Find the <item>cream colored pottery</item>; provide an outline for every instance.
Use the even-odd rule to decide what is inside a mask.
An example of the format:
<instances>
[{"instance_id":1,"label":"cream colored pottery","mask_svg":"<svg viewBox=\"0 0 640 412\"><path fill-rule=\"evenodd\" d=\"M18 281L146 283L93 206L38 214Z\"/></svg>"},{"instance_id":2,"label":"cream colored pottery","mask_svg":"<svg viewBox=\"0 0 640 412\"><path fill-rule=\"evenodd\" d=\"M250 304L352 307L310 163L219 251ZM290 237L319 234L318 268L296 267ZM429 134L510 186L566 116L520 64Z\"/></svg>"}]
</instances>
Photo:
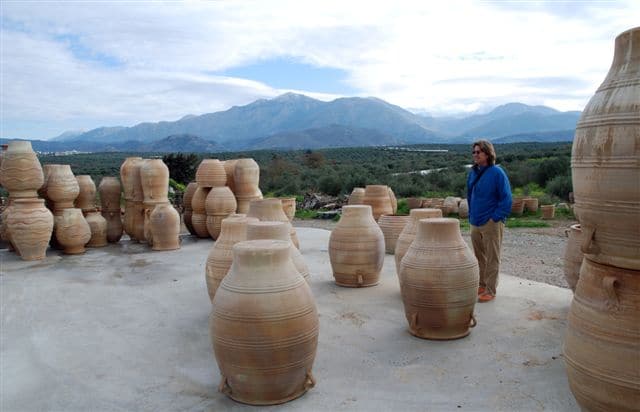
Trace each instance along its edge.
<instances>
[{"instance_id":1,"label":"cream colored pottery","mask_svg":"<svg viewBox=\"0 0 640 412\"><path fill-rule=\"evenodd\" d=\"M196 182L190 182L187 186L184 193L183 198L183 209L184 207L183 215L184 223L186 227L190 234L195 235L195 232L193 228L191 219L192 213L192 203L193 195L198 187Z\"/></svg>"},{"instance_id":2,"label":"cream colored pottery","mask_svg":"<svg viewBox=\"0 0 640 412\"><path fill-rule=\"evenodd\" d=\"M223 163L217 159L203 159L197 169L195 177L199 187L208 188L224 186L226 185L227 177Z\"/></svg>"},{"instance_id":3,"label":"cream colored pottery","mask_svg":"<svg viewBox=\"0 0 640 412\"><path fill-rule=\"evenodd\" d=\"M315 302L309 286L297 272L289 257L290 242L271 240L253 240L234 245L234 264L215 295L210 318L210 332L214 352L221 376L220 391L236 401L254 405L269 405L283 403L301 396L315 384L312 372L318 342L319 320Z\"/></svg>"},{"instance_id":4,"label":"cream colored pottery","mask_svg":"<svg viewBox=\"0 0 640 412\"><path fill-rule=\"evenodd\" d=\"M329 257L336 284L347 287L359 287L374 286L378 284L381 270L383 265L385 253L384 237L382 231L375 221L371 212L371 207L367 205L343 206L341 218L331 233L329 244Z\"/></svg>"},{"instance_id":5,"label":"cream colored pottery","mask_svg":"<svg viewBox=\"0 0 640 412\"><path fill-rule=\"evenodd\" d=\"M201 238L209 238L210 236L206 223L207 218L206 213L206 199L211 189L212 188L202 188L199 185L194 193L191 203L192 207L191 223L196 235Z\"/></svg>"},{"instance_id":6,"label":"cream colored pottery","mask_svg":"<svg viewBox=\"0 0 640 412\"><path fill-rule=\"evenodd\" d=\"M220 283L227 273L232 264L233 258L232 248L236 243L246 240L246 226L248 222L257 222L257 218L250 218L244 217L228 217L222 221L221 232L219 237L210 251L207 257L205 275L208 293L211 301L213 299Z\"/></svg>"},{"instance_id":7,"label":"cream colored pottery","mask_svg":"<svg viewBox=\"0 0 640 412\"><path fill-rule=\"evenodd\" d=\"M299 243L296 232L294 228L289 221L287 217L284 213L280 199L274 198L267 198L269 199L256 200L251 202L247 214L248 217L253 217L257 218L261 221L277 221L287 223L292 243L297 248L299 248Z\"/></svg>"},{"instance_id":8,"label":"cream colored pottery","mask_svg":"<svg viewBox=\"0 0 640 412\"><path fill-rule=\"evenodd\" d=\"M69 165L50 165L49 175L47 182L47 196L54 204L54 209L60 209L73 208L75 199L77 198L80 192L80 187Z\"/></svg>"},{"instance_id":9,"label":"cream colored pottery","mask_svg":"<svg viewBox=\"0 0 640 412\"><path fill-rule=\"evenodd\" d=\"M237 212L245 214L248 212L249 208L251 202L257 200L262 200L263 198L261 191L258 188L255 196L240 196L236 195L237 205Z\"/></svg>"},{"instance_id":10,"label":"cream colored pottery","mask_svg":"<svg viewBox=\"0 0 640 412\"><path fill-rule=\"evenodd\" d=\"M247 224L247 240L257 240L264 239L281 240L289 242L291 245L290 255L296 269L300 274L308 283L310 273L307 265L301 253L291 242L289 233L289 229L286 224L282 222L266 221L264 222L260 221L258 222L251 222Z\"/></svg>"},{"instance_id":11,"label":"cream colored pottery","mask_svg":"<svg viewBox=\"0 0 640 412\"><path fill-rule=\"evenodd\" d=\"M13 205L7 217L7 230L9 231L11 241L23 260L37 260L46 258L46 251L53 229L53 216L49 210L44 206L44 200L35 198L18 198L13 201Z\"/></svg>"},{"instance_id":12,"label":"cream colored pottery","mask_svg":"<svg viewBox=\"0 0 640 412\"><path fill-rule=\"evenodd\" d=\"M131 227L133 234L132 239L142 243L146 243L146 238L144 230L145 210L146 209L142 201L132 201L131 223Z\"/></svg>"},{"instance_id":13,"label":"cream colored pottery","mask_svg":"<svg viewBox=\"0 0 640 412\"><path fill-rule=\"evenodd\" d=\"M125 200L132 200L143 201L143 195L140 174L140 167L143 161L142 157L128 157L122 164L120 170L120 177L123 189L123 195Z\"/></svg>"},{"instance_id":14,"label":"cream colored pottery","mask_svg":"<svg viewBox=\"0 0 640 412\"><path fill-rule=\"evenodd\" d=\"M153 234L151 228L150 213L151 215L152 210L157 205L146 205L143 201L144 209L143 215L144 217L144 237L146 242L149 246L153 246Z\"/></svg>"},{"instance_id":15,"label":"cream colored pottery","mask_svg":"<svg viewBox=\"0 0 640 412\"><path fill-rule=\"evenodd\" d=\"M15 251L15 248L12 243L10 239L10 234L8 230L7 222L9 214L12 212L14 199L9 198L7 207L1 212L0 217L0 239L7 242L9 251Z\"/></svg>"},{"instance_id":16,"label":"cream colored pottery","mask_svg":"<svg viewBox=\"0 0 640 412\"><path fill-rule=\"evenodd\" d=\"M110 243L115 243L119 241L122 236L123 232L123 225L120 211L108 211L102 210L101 212L106 221L107 225L107 241Z\"/></svg>"},{"instance_id":17,"label":"cream colored pottery","mask_svg":"<svg viewBox=\"0 0 640 412\"><path fill-rule=\"evenodd\" d=\"M91 235L89 242L84 246L89 247L103 247L108 244L107 239L107 222L105 218L101 214L101 213L94 208L93 210L86 213L85 220L89 224Z\"/></svg>"},{"instance_id":18,"label":"cream colored pottery","mask_svg":"<svg viewBox=\"0 0 640 412\"><path fill-rule=\"evenodd\" d=\"M42 165L43 175L43 185L39 188L37 192L39 197L43 198L45 200L45 204L48 208L53 209L53 204L48 197L47 192L47 184L49 175L53 165L51 164Z\"/></svg>"},{"instance_id":19,"label":"cream colored pottery","mask_svg":"<svg viewBox=\"0 0 640 412\"><path fill-rule=\"evenodd\" d=\"M27 141L11 141L8 146L7 150L3 153L2 164L0 167L0 175L2 184L9 192L11 197L15 199L22 198L36 198L38 189L44 184L44 176L42 168L36 154L32 149L31 142Z\"/></svg>"},{"instance_id":20,"label":"cream colored pottery","mask_svg":"<svg viewBox=\"0 0 640 412\"><path fill-rule=\"evenodd\" d=\"M145 159L140 168L140 176L143 194L143 200L146 205L154 205L160 203L164 203L168 202L169 179L169 170L165 163L160 159Z\"/></svg>"},{"instance_id":21,"label":"cream colored pottery","mask_svg":"<svg viewBox=\"0 0 640 412\"><path fill-rule=\"evenodd\" d=\"M401 262L399 277L402 297L410 333L418 337L428 339L457 339L468 335L471 327L475 326L474 311L479 281L479 268L477 260L461 236L458 219L442 218L428 218L419 221L416 237Z\"/></svg>"},{"instance_id":22,"label":"cream colored pottery","mask_svg":"<svg viewBox=\"0 0 640 412\"><path fill-rule=\"evenodd\" d=\"M232 213L235 213L237 207L237 203L232 191L226 186L219 187L212 187L205 200L206 222L207 229L210 235L214 240L218 238L221 228L221 224L222 220Z\"/></svg>"},{"instance_id":23,"label":"cream colored pottery","mask_svg":"<svg viewBox=\"0 0 640 412\"><path fill-rule=\"evenodd\" d=\"M153 242L152 249L158 251L180 249L180 241L179 237L180 231L180 216L173 206L168 202L166 203L157 204L150 214L150 223Z\"/></svg>"},{"instance_id":24,"label":"cream colored pottery","mask_svg":"<svg viewBox=\"0 0 640 412\"><path fill-rule=\"evenodd\" d=\"M260 172L258 164L252 158L245 158L243 159L237 159L236 164L234 169L235 195L246 200L257 197L260 190L259 187L259 180Z\"/></svg>"},{"instance_id":25,"label":"cream colored pottery","mask_svg":"<svg viewBox=\"0 0 640 412\"><path fill-rule=\"evenodd\" d=\"M349 197L348 204L349 205L361 205L363 201L365 190L364 188L360 188L356 187L352 191Z\"/></svg>"},{"instance_id":26,"label":"cream colored pottery","mask_svg":"<svg viewBox=\"0 0 640 412\"><path fill-rule=\"evenodd\" d=\"M410 212L410 218L400 234L396 243L395 255L396 273L400 274L400 263L412 242L414 241L417 233L418 225L418 220L429 218L438 218L442 217L442 211L439 209L422 208L420 209L412 209Z\"/></svg>"},{"instance_id":27,"label":"cream colored pottery","mask_svg":"<svg viewBox=\"0 0 640 412\"><path fill-rule=\"evenodd\" d=\"M454 197L446 197L444 200L443 206L446 208L449 213L447 214L458 214L459 210L458 202L459 202L458 198Z\"/></svg>"},{"instance_id":28,"label":"cream colored pottery","mask_svg":"<svg viewBox=\"0 0 640 412\"><path fill-rule=\"evenodd\" d=\"M582 233L580 225L576 224L571 226L566 232L568 239L566 245L564 257L564 267L563 267L565 279L572 290L575 291L576 286L578 281L583 258L583 254L580 248L582 241Z\"/></svg>"},{"instance_id":29,"label":"cream colored pottery","mask_svg":"<svg viewBox=\"0 0 640 412\"><path fill-rule=\"evenodd\" d=\"M228 186L235 194L235 185L234 172L236 164L238 159L228 159L230 160L225 160L223 165L225 170L226 176L226 186Z\"/></svg>"},{"instance_id":30,"label":"cream colored pottery","mask_svg":"<svg viewBox=\"0 0 640 412\"><path fill-rule=\"evenodd\" d=\"M106 176L101 179L98 189L102 211L116 211L120 212L121 207L120 203L121 193L121 186L118 178Z\"/></svg>"},{"instance_id":31,"label":"cream colored pottery","mask_svg":"<svg viewBox=\"0 0 640 412\"><path fill-rule=\"evenodd\" d=\"M85 246L91 238L91 230L87 222L82 213L81 209L75 208L68 208L63 210L61 215L56 217L55 227L56 237L62 247L65 254L80 254L85 252Z\"/></svg>"},{"instance_id":32,"label":"cream colored pottery","mask_svg":"<svg viewBox=\"0 0 640 412\"><path fill-rule=\"evenodd\" d=\"M95 209L96 205L96 188L95 184L92 179L90 175L77 175L76 178L80 190L78 195L75 201L75 207L83 210L83 212L87 212Z\"/></svg>"},{"instance_id":33,"label":"cream colored pottery","mask_svg":"<svg viewBox=\"0 0 640 412\"><path fill-rule=\"evenodd\" d=\"M467 199L463 199L460 201L458 213L460 218L467 218L469 214L469 208Z\"/></svg>"},{"instance_id":34,"label":"cream colored pottery","mask_svg":"<svg viewBox=\"0 0 640 412\"><path fill-rule=\"evenodd\" d=\"M367 185L365 188L365 193L363 199L363 204L371 206L374 219L377 221L381 215L385 214L389 215L394 213L388 191L388 187L384 185Z\"/></svg>"},{"instance_id":35,"label":"cream colored pottery","mask_svg":"<svg viewBox=\"0 0 640 412\"><path fill-rule=\"evenodd\" d=\"M553 205L541 205L540 208L542 215L542 219L553 219L555 214L555 206Z\"/></svg>"},{"instance_id":36,"label":"cream colored pottery","mask_svg":"<svg viewBox=\"0 0 640 412\"><path fill-rule=\"evenodd\" d=\"M410 216L404 215L382 215L378 221L378 224L383 232L385 244L385 251L389 254L394 254L395 252L397 240L400 234L410 219Z\"/></svg>"},{"instance_id":37,"label":"cream colored pottery","mask_svg":"<svg viewBox=\"0 0 640 412\"><path fill-rule=\"evenodd\" d=\"M290 197L286 198L280 198L280 199L282 203L283 210L290 222L294 220L296 209L296 198L294 197Z\"/></svg>"}]
</instances>

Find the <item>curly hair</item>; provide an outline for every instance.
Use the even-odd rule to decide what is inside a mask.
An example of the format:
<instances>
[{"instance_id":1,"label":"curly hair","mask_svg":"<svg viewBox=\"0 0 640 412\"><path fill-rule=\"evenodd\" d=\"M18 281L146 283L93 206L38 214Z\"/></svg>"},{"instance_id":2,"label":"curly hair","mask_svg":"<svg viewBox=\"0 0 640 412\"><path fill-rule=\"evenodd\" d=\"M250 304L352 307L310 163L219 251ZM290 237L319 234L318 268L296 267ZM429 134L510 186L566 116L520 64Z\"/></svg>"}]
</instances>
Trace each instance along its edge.
<instances>
[{"instance_id":1,"label":"curly hair","mask_svg":"<svg viewBox=\"0 0 640 412\"><path fill-rule=\"evenodd\" d=\"M496 153L494 147L490 141L483 139L475 141L472 145L472 149L478 146L480 150L486 154L488 158L488 164L495 165L496 159Z\"/></svg>"}]
</instances>

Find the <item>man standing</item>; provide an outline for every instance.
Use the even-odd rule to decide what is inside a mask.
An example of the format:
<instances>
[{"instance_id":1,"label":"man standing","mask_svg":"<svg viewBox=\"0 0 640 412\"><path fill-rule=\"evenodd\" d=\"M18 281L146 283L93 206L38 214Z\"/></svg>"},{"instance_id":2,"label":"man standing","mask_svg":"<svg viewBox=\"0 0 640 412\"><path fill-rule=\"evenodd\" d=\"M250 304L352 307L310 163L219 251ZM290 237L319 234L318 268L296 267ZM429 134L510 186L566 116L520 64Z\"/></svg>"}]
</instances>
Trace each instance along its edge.
<instances>
[{"instance_id":1,"label":"man standing","mask_svg":"<svg viewBox=\"0 0 640 412\"><path fill-rule=\"evenodd\" d=\"M467 181L467 197L469 205L469 220L471 227L471 236L474 252L478 261L480 270L480 279L478 291L478 302L487 302L495 299L498 280L500 253L505 221L511 210L512 201L510 184L507 175L500 167L495 165L496 155L493 145L488 140L480 140L473 143L472 152L474 163Z\"/></svg>"}]
</instances>

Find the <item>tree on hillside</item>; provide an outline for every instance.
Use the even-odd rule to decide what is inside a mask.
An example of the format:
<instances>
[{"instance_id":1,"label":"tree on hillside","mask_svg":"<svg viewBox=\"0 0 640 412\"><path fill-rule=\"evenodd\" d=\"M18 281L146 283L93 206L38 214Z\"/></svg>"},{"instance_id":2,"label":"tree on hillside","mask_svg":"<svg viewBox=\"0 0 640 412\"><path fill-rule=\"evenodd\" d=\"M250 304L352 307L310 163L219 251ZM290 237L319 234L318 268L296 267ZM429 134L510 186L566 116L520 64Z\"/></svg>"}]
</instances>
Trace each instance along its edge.
<instances>
[{"instance_id":1,"label":"tree on hillside","mask_svg":"<svg viewBox=\"0 0 640 412\"><path fill-rule=\"evenodd\" d=\"M200 162L200 158L195 154L171 153L162 157L162 160L168 167L171 178L177 182L187 184L195 179L196 170Z\"/></svg>"}]
</instances>

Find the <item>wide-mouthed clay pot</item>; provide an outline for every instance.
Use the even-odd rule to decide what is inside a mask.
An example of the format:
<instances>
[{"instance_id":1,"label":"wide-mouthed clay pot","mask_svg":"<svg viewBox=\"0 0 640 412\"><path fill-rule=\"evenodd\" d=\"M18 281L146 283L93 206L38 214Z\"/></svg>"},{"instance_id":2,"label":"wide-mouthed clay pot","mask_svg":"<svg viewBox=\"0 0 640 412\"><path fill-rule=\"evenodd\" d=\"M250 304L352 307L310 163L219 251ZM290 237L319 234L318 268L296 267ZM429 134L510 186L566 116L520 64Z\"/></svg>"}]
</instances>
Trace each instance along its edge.
<instances>
[{"instance_id":1,"label":"wide-mouthed clay pot","mask_svg":"<svg viewBox=\"0 0 640 412\"><path fill-rule=\"evenodd\" d=\"M7 150L3 152L2 163L0 167L0 180L2 184L9 192L11 197L15 199L22 198L36 198L38 189L44 184L44 174L40 163L29 141L11 141L8 145Z\"/></svg>"},{"instance_id":2,"label":"wide-mouthed clay pot","mask_svg":"<svg viewBox=\"0 0 640 412\"><path fill-rule=\"evenodd\" d=\"M81 209L75 208L67 208L63 210L61 215L56 215L55 220L55 225L56 239L63 248L63 253L68 254L80 254L85 252L85 246L91 238L91 230L87 222L82 213Z\"/></svg>"},{"instance_id":3,"label":"wide-mouthed clay pot","mask_svg":"<svg viewBox=\"0 0 640 412\"><path fill-rule=\"evenodd\" d=\"M77 180L72 172L70 165L50 165L49 175L47 181L47 197L54 203L54 209L60 209L60 210L74 207L74 202L80 192L80 188Z\"/></svg>"},{"instance_id":4,"label":"wide-mouthed clay pot","mask_svg":"<svg viewBox=\"0 0 640 412\"><path fill-rule=\"evenodd\" d=\"M192 236L196 234L192 224L192 215L193 211L192 206L192 202L193 196L198 186L196 182L190 182L187 186L184 193L183 198L183 215L184 223L187 229Z\"/></svg>"},{"instance_id":5,"label":"wide-mouthed clay pot","mask_svg":"<svg viewBox=\"0 0 640 412\"><path fill-rule=\"evenodd\" d=\"M217 159L203 159L197 169L195 177L197 182L200 187L207 188L226 186L227 177L223 163Z\"/></svg>"},{"instance_id":6,"label":"wide-mouthed clay pot","mask_svg":"<svg viewBox=\"0 0 640 412\"><path fill-rule=\"evenodd\" d=\"M349 205L358 205L363 204L363 201L365 190L364 188L354 187L349 197L348 204Z\"/></svg>"},{"instance_id":7,"label":"wide-mouthed clay pot","mask_svg":"<svg viewBox=\"0 0 640 412\"><path fill-rule=\"evenodd\" d=\"M290 222L294 220L296 209L296 198L294 197L286 197L282 198L283 197L279 198L281 201L283 210Z\"/></svg>"},{"instance_id":8,"label":"wide-mouthed clay pot","mask_svg":"<svg viewBox=\"0 0 640 412\"><path fill-rule=\"evenodd\" d=\"M362 204L371 206L374 219L377 221L381 215L389 215L393 214L393 209L387 185L367 185L365 188L365 193L362 202Z\"/></svg>"},{"instance_id":9,"label":"wide-mouthed clay pot","mask_svg":"<svg viewBox=\"0 0 640 412\"><path fill-rule=\"evenodd\" d=\"M23 260L37 260L46 258L46 252L53 228L53 216L49 210L45 207L43 199L31 198L18 198L13 201L13 206L7 217L7 227L11 241Z\"/></svg>"},{"instance_id":10,"label":"wide-mouthed clay pot","mask_svg":"<svg viewBox=\"0 0 640 412\"><path fill-rule=\"evenodd\" d=\"M226 186L212 187L205 200L206 220L207 229L210 235L214 240L218 238L221 228L221 224L222 220L232 213L235 213L237 207L237 203L233 192Z\"/></svg>"},{"instance_id":11,"label":"wide-mouthed clay pot","mask_svg":"<svg viewBox=\"0 0 640 412\"><path fill-rule=\"evenodd\" d=\"M395 254L396 244L399 236L410 219L410 216L406 215L383 215L379 218L378 223L383 233L385 242L385 250L387 254Z\"/></svg>"},{"instance_id":12,"label":"wide-mouthed clay pot","mask_svg":"<svg viewBox=\"0 0 640 412\"><path fill-rule=\"evenodd\" d=\"M120 170L121 182L122 182L124 198L126 200L130 200L143 201L143 194L140 173L140 168L143 162L142 157L128 157L122 164Z\"/></svg>"},{"instance_id":13,"label":"wide-mouthed clay pot","mask_svg":"<svg viewBox=\"0 0 640 412\"><path fill-rule=\"evenodd\" d=\"M149 216L152 236L153 241L152 246L152 250L160 251L180 249L180 241L179 237L180 231L180 216L173 206L169 202L163 203L156 204Z\"/></svg>"},{"instance_id":14,"label":"wide-mouthed clay pot","mask_svg":"<svg viewBox=\"0 0 640 412\"><path fill-rule=\"evenodd\" d=\"M107 237L107 221L96 208L92 210L87 212L85 216L85 220L89 225L91 233L91 237L89 241L85 246L88 247L103 247L108 244Z\"/></svg>"},{"instance_id":15,"label":"wide-mouthed clay pot","mask_svg":"<svg viewBox=\"0 0 640 412\"><path fill-rule=\"evenodd\" d=\"M77 175L76 178L80 190L78 195L75 201L75 207L82 209L85 213L93 210L96 206L96 187L94 182L90 175Z\"/></svg>"}]
</instances>

